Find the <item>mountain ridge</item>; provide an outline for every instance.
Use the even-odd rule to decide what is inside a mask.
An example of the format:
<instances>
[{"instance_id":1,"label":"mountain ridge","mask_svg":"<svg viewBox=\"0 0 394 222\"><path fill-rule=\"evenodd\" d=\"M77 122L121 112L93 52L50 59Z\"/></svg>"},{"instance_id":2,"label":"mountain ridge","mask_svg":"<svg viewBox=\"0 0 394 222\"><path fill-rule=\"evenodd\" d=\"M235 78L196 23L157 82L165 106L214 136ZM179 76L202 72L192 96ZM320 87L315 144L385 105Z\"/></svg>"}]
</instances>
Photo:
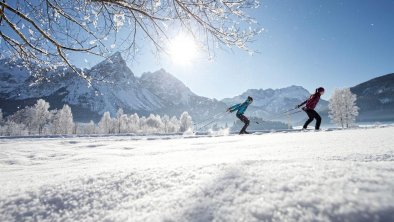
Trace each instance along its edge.
<instances>
[{"instance_id":1,"label":"mountain ridge","mask_svg":"<svg viewBox=\"0 0 394 222\"><path fill-rule=\"evenodd\" d=\"M60 108L64 104L71 105L76 120L83 121L98 120L104 111L109 111L113 116L120 107L127 113L135 112L141 115L146 115L150 113L179 116L183 111L188 111L195 121L208 119L218 113L224 112L228 106L242 102L249 96L254 97L254 102L247 111L247 115L271 120L272 116L292 108L296 105L309 98L310 92L301 86L294 85L277 89L249 89L239 95L221 100L213 99L197 95L180 80L170 73L163 69L152 72L145 72L140 77L136 77L119 52L113 55L92 67L84 71L88 78L92 78L91 87L85 79L74 74L69 67L59 67L54 70L46 70L40 67L33 67L33 71L26 70L17 62L8 62L0 59L0 107L6 115L10 114L23 107L33 105L37 99L43 98L49 102L53 108ZM385 112L394 109L390 106L394 100L394 74L389 74L366 81L350 89L358 96L362 115L364 110L374 111L373 107L383 107ZM317 108L326 119L328 113L328 102L322 99ZM302 112L294 115L293 120L300 121L306 117ZM227 115L224 120L234 120L233 116ZM369 101L373 101L375 105L368 107ZM386 93L388 97L383 97ZM281 117L276 120L285 118Z\"/></svg>"},{"instance_id":2,"label":"mountain ridge","mask_svg":"<svg viewBox=\"0 0 394 222\"><path fill-rule=\"evenodd\" d=\"M357 95L357 99L356 103L360 108L359 115L358 119L362 121L381 121L394 120L394 73L390 73L382 76L376 77L350 88L351 91Z\"/></svg>"}]
</instances>

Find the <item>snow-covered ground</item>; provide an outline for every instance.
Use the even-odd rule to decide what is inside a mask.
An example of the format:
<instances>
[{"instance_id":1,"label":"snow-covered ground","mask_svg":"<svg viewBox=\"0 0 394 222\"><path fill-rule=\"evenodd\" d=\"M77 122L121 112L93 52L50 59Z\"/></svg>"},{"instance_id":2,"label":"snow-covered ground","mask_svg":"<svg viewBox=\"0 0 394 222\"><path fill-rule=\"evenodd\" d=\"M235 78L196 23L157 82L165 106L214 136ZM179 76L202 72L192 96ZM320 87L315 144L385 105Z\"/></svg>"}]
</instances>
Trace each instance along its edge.
<instances>
[{"instance_id":1,"label":"snow-covered ground","mask_svg":"<svg viewBox=\"0 0 394 222\"><path fill-rule=\"evenodd\" d=\"M394 127L379 128L329 131L323 132L283 132L255 135L184 138L180 136L67 138L45 138L0 139L0 221L278 221L394 221Z\"/></svg>"}]
</instances>

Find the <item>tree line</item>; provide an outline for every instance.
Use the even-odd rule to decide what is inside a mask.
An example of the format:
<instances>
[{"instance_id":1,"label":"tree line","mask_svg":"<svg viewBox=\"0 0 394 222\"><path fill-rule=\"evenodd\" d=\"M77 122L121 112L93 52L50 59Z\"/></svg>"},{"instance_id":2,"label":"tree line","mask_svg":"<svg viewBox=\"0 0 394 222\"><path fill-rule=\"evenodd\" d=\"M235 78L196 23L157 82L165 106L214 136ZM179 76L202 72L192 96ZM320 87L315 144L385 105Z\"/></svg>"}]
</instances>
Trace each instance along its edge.
<instances>
[{"instance_id":1,"label":"tree line","mask_svg":"<svg viewBox=\"0 0 394 222\"><path fill-rule=\"evenodd\" d=\"M88 123L77 123L73 121L73 116L71 108L66 104L60 109L49 110L50 104L43 99L39 99L34 106L24 108L9 116L5 119L0 108L0 136L15 136L38 135L56 135L79 134L124 134L128 133L139 134L160 134L183 133L193 127L192 118L187 112L183 112L179 118L166 115L163 116L151 114L147 117L136 114L125 114L122 109L118 110L115 117L111 117L110 112L105 112L98 123L91 121ZM329 101L329 116L332 122L343 128L348 128L353 126L359 113L356 103L357 98L355 94L351 93L350 89L347 88L343 89L336 89Z\"/></svg>"},{"instance_id":2,"label":"tree line","mask_svg":"<svg viewBox=\"0 0 394 222\"><path fill-rule=\"evenodd\" d=\"M178 133L183 133L192 127L192 117L186 112L182 113L179 119L175 116L171 117L167 115L162 116L151 114L147 117L141 116L137 114L124 114L123 110L119 109L115 117L111 117L109 112L105 112L98 124L91 121L88 123L82 123L74 122L71 108L66 104L60 109L49 110L50 104L43 99L39 99L34 106L24 108L9 116L5 119L0 108L0 136L7 136L47 135L90 134L119 134L123 133L146 134L159 133L163 134Z\"/></svg>"}]
</instances>

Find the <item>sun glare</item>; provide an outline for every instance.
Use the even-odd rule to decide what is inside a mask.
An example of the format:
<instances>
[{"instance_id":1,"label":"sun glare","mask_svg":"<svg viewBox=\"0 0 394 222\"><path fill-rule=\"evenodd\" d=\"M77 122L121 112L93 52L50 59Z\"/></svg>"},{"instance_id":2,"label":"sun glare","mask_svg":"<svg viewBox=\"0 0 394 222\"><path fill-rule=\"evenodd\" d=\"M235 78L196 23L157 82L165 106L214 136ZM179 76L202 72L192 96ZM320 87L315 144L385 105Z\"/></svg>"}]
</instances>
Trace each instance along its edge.
<instances>
[{"instance_id":1,"label":"sun glare","mask_svg":"<svg viewBox=\"0 0 394 222\"><path fill-rule=\"evenodd\" d=\"M197 46L193 38L183 35L179 35L173 39L170 43L169 48L169 53L173 62L178 64L185 65L190 65L196 57L197 55Z\"/></svg>"}]
</instances>

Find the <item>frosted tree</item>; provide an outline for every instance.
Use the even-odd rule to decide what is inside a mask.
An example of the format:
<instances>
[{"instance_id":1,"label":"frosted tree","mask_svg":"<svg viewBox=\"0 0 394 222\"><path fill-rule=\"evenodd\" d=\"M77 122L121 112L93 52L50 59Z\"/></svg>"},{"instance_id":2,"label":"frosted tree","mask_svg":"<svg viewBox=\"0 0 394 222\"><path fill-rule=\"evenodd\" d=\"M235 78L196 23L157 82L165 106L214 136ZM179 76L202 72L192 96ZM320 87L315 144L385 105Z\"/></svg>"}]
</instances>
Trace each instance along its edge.
<instances>
[{"instance_id":1,"label":"frosted tree","mask_svg":"<svg viewBox=\"0 0 394 222\"><path fill-rule=\"evenodd\" d=\"M54 135L55 134L69 134L73 133L74 129L74 124L72 112L70 107L66 104L65 104L62 109L56 111L56 112L53 117L52 126Z\"/></svg>"},{"instance_id":2,"label":"frosted tree","mask_svg":"<svg viewBox=\"0 0 394 222\"><path fill-rule=\"evenodd\" d=\"M128 129L128 132L134 133L138 132L138 131L140 128L140 119L138 115L138 114L135 113L135 114L130 115L128 119L127 125Z\"/></svg>"},{"instance_id":3,"label":"frosted tree","mask_svg":"<svg viewBox=\"0 0 394 222\"><path fill-rule=\"evenodd\" d=\"M347 128L351 126L355 121L358 114L359 109L356 104L357 96L351 92L349 88L343 89L336 89L333 94L329 101L329 116L333 122L339 125L343 128L345 127Z\"/></svg>"},{"instance_id":4,"label":"frosted tree","mask_svg":"<svg viewBox=\"0 0 394 222\"><path fill-rule=\"evenodd\" d=\"M122 123L123 120L121 119L124 114L124 112L122 108L119 108L116 114L116 119L115 123L116 125L116 129L117 133L120 133L121 131L122 124L127 124L124 122Z\"/></svg>"},{"instance_id":5,"label":"frosted tree","mask_svg":"<svg viewBox=\"0 0 394 222\"><path fill-rule=\"evenodd\" d=\"M95 134L96 132L96 127L95 123L91 120L86 126L85 129L85 133L88 134Z\"/></svg>"},{"instance_id":6,"label":"frosted tree","mask_svg":"<svg viewBox=\"0 0 394 222\"><path fill-rule=\"evenodd\" d=\"M18 124L23 124L25 127L29 135L30 134L37 129L34 127L33 126L33 120L32 122L33 117L32 112L33 112L32 107L26 107L23 109L21 109L16 112L12 115L7 118L7 120L6 125L10 125L11 122Z\"/></svg>"},{"instance_id":7,"label":"frosted tree","mask_svg":"<svg viewBox=\"0 0 394 222\"><path fill-rule=\"evenodd\" d=\"M55 134L67 134L67 128L65 128L63 124L64 120L64 116L63 109L59 110L52 110L53 115L52 120L52 133Z\"/></svg>"},{"instance_id":8,"label":"frosted tree","mask_svg":"<svg viewBox=\"0 0 394 222\"><path fill-rule=\"evenodd\" d=\"M119 133L124 133L128 132L128 117L124 112L122 108L119 108L116 115L115 125L116 123L116 132Z\"/></svg>"},{"instance_id":9,"label":"frosted tree","mask_svg":"<svg viewBox=\"0 0 394 222\"><path fill-rule=\"evenodd\" d=\"M164 115L162 119L163 125L163 132L166 133L171 133L175 131L175 128L172 123L169 116L168 115Z\"/></svg>"},{"instance_id":10,"label":"frosted tree","mask_svg":"<svg viewBox=\"0 0 394 222\"><path fill-rule=\"evenodd\" d=\"M169 128L169 132L171 132L176 133L180 131L180 121L176 118L178 117L174 116L170 119L170 125L168 126Z\"/></svg>"},{"instance_id":11,"label":"frosted tree","mask_svg":"<svg viewBox=\"0 0 394 222\"><path fill-rule=\"evenodd\" d=\"M164 131L164 125L162 121L160 116L159 115L155 115L151 114L150 115L146 120L146 125L149 129L149 132L154 133L159 133Z\"/></svg>"},{"instance_id":12,"label":"frosted tree","mask_svg":"<svg viewBox=\"0 0 394 222\"><path fill-rule=\"evenodd\" d=\"M105 57L114 50L119 51L126 51L133 56L138 50L138 41L145 39L153 44L156 52L166 52L166 47L177 32L183 32L192 37L209 52L221 46L235 47L250 51L248 45L261 30L258 24L247 12L259 6L259 1L253 0L234 0L218 1L202 0L198 1L186 0L170 0L166 1L154 0L139 1L129 0L23 0L14 0L12 1L0 1L0 46L2 55L25 59L27 65L32 62L53 66L67 64L78 74L88 79L81 71L72 66L68 58L70 53L85 53ZM127 35L126 39L118 38ZM122 35L117 34L121 29Z\"/></svg>"},{"instance_id":13,"label":"frosted tree","mask_svg":"<svg viewBox=\"0 0 394 222\"><path fill-rule=\"evenodd\" d=\"M76 128L75 124L74 124L72 111L70 107L66 104L67 105L64 105L61 111L63 113L61 121L63 125L66 130L66 134L72 133L74 126ZM74 133L76 133L75 130Z\"/></svg>"},{"instance_id":14,"label":"frosted tree","mask_svg":"<svg viewBox=\"0 0 394 222\"><path fill-rule=\"evenodd\" d=\"M174 116L170 119L168 115L164 115L161 119L162 119L163 127L163 128L162 132L167 133L174 133L178 132L180 127L180 123L178 119Z\"/></svg>"},{"instance_id":15,"label":"frosted tree","mask_svg":"<svg viewBox=\"0 0 394 222\"><path fill-rule=\"evenodd\" d=\"M180 117L180 132L184 132L192 128L192 119L190 115L189 116L188 112L183 112Z\"/></svg>"},{"instance_id":16,"label":"frosted tree","mask_svg":"<svg viewBox=\"0 0 394 222\"><path fill-rule=\"evenodd\" d=\"M142 116L141 118L140 116L139 123L139 129L143 132L147 132L146 117Z\"/></svg>"},{"instance_id":17,"label":"frosted tree","mask_svg":"<svg viewBox=\"0 0 394 222\"><path fill-rule=\"evenodd\" d=\"M61 134L60 131L61 131L61 127L59 119L59 110L53 110L51 111L52 115L51 132L53 134Z\"/></svg>"},{"instance_id":18,"label":"frosted tree","mask_svg":"<svg viewBox=\"0 0 394 222\"><path fill-rule=\"evenodd\" d=\"M105 112L102 117L99 123L98 123L101 133L108 134L112 132L112 130L113 126L111 117L109 112Z\"/></svg>"},{"instance_id":19,"label":"frosted tree","mask_svg":"<svg viewBox=\"0 0 394 222\"><path fill-rule=\"evenodd\" d=\"M37 102L31 109L30 116L31 114L30 121L31 121L29 125L34 130L35 128L39 135L41 135L45 126L45 125L49 123L51 118L51 112L49 111L49 107L50 107L49 103L42 99L39 99Z\"/></svg>"},{"instance_id":20,"label":"frosted tree","mask_svg":"<svg viewBox=\"0 0 394 222\"><path fill-rule=\"evenodd\" d=\"M80 126L80 125L77 121L75 124L74 122L74 127L72 129L72 134L77 134L81 131Z\"/></svg>"},{"instance_id":21,"label":"frosted tree","mask_svg":"<svg viewBox=\"0 0 394 222\"><path fill-rule=\"evenodd\" d=\"M121 133L127 133L128 131L128 118L127 114L124 114L120 116L118 120L118 132Z\"/></svg>"},{"instance_id":22,"label":"frosted tree","mask_svg":"<svg viewBox=\"0 0 394 222\"><path fill-rule=\"evenodd\" d=\"M5 122L4 128L4 132L2 133L6 136L23 136L28 134L28 132L26 132L26 126L22 123L17 123L13 121L9 120Z\"/></svg>"}]
</instances>

